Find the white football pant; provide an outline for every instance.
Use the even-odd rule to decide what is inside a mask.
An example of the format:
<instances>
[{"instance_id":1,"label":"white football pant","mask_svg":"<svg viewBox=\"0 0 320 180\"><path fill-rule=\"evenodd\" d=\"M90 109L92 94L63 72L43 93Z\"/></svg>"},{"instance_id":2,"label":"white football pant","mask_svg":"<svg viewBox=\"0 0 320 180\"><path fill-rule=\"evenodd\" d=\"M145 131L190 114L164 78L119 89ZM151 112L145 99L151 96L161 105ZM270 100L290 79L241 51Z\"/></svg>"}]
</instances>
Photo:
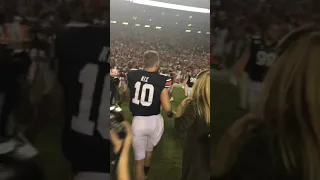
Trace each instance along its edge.
<instances>
[{"instance_id":1,"label":"white football pant","mask_svg":"<svg viewBox=\"0 0 320 180\"><path fill-rule=\"evenodd\" d=\"M164 122L163 118L160 113L159 115L147 116L137 116L133 117L132 128L133 139L134 159L137 160L141 160L145 159L145 156L146 152L152 152L154 147L158 144L162 136L164 129Z\"/></svg>"}]
</instances>

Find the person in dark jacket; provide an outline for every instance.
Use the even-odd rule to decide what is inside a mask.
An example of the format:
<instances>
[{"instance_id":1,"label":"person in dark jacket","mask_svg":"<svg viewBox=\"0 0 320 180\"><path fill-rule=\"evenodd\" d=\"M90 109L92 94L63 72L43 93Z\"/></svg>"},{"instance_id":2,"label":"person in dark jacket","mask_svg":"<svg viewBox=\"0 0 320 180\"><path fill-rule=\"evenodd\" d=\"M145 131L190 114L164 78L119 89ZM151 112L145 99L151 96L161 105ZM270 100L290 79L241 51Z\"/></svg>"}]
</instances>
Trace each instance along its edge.
<instances>
[{"instance_id":1,"label":"person in dark jacket","mask_svg":"<svg viewBox=\"0 0 320 180\"><path fill-rule=\"evenodd\" d=\"M182 175L181 180L195 180L197 179L202 180L209 179L210 175L210 72L211 71L207 70L200 73L193 87L192 95L183 101L178 108L176 115L175 122L175 126L178 132L186 135L185 143L183 152L182 169Z\"/></svg>"},{"instance_id":2,"label":"person in dark jacket","mask_svg":"<svg viewBox=\"0 0 320 180\"><path fill-rule=\"evenodd\" d=\"M279 57L277 61L270 70L266 77L260 103L259 111L254 115L248 115L235 121L222 137L212 155L211 179L224 180L318 180L320 176L320 116L319 112L320 106L320 98L319 100L320 88L319 83L320 77L319 64L320 52L320 27L315 25L309 25L292 32L283 39L278 46Z\"/></svg>"}]
</instances>

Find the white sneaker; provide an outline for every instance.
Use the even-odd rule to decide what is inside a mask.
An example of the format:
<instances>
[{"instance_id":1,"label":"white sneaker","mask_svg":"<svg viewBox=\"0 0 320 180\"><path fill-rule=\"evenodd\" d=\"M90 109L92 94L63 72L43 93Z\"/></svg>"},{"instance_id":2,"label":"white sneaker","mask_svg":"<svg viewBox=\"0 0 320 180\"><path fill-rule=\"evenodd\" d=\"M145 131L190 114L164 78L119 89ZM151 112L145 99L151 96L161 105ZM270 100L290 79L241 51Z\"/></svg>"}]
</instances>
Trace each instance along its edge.
<instances>
[{"instance_id":1,"label":"white sneaker","mask_svg":"<svg viewBox=\"0 0 320 180\"><path fill-rule=\"evenodd\" d=\"M172 97L171 96L170 101L174 101L174 98Z\"/></svg>"}]
</instances>

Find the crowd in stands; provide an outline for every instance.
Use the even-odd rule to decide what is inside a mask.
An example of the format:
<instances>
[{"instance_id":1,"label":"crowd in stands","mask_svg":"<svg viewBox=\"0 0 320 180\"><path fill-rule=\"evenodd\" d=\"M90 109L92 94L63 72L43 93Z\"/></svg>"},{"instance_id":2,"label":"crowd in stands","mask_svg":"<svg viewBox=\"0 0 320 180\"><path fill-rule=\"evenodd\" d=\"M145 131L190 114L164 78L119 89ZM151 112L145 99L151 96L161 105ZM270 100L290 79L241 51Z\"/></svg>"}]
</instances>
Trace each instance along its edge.
<instances>
[{"instance_id":1,"label":"crowd in stands","mask_svg":"<svg viewBox=\"0 0 320 180\"><path fill-rule=\"evenodd\" d=\"M131 27L117 27L120 25L111 26L111 66L116 67L125 72L131 69L138 69L143 67L142 57L144 52L148 50L155 50L159 52L161 61L161 68L164 69L175 72L180 71L188 71L190 72L195 69L206 69L209 64L210 53L209 46L209 35L192 35L188 33L174 32L165 32L154 29L130 28Z\"/></svg>"},{"instance_id":2,"label":"crowd in stands","mask_svg":"<svg viewBox=\"0 0 320 180\"><path fill-rule=\"evenodd\" d=\"M23 25L28 26L24 35L30 37L24 37L24 41L32 39L36 32L42 32L42 35L46 36L42 39L47 39L47 41L52 42L52 37L60 32L68 22L70 17L70 11L77 3L77 1L53 0L39 1L41 0L16 0L12 1L6 1L0 4L0 14L1 34L2 40L1 44L8 43L3 41L3 37L5 33L6 24L11 23ZM104 5L98 0L84 0L83 7L85 12L83 18L90 24L107 24L107 19L108 12Z\"/></svg>"},{"instance_id":3,"label":"crowd in stands","mask_svg":"<svg viewBox=\"0 0 320 180\"><path fill-rule=\"evenodd\" d=\"M248 38L253 35L257 26L262 29L266 29L269 24L274 23L281 26L279 30L284 35L288 33L289 31L308 23L315 23L319 22L319 13L316 11L320 4L318 1L309 0L303 1L295 0L291 1L287 0L262 0L258 1L254 0L246 0L242 1L232 0L226 1L216 1L211 4L211 47L216 63L222 63L224 67L231 67L234 63L235 59L240 56L243 49L244 43Z\"/></svg>"}]
</instances>

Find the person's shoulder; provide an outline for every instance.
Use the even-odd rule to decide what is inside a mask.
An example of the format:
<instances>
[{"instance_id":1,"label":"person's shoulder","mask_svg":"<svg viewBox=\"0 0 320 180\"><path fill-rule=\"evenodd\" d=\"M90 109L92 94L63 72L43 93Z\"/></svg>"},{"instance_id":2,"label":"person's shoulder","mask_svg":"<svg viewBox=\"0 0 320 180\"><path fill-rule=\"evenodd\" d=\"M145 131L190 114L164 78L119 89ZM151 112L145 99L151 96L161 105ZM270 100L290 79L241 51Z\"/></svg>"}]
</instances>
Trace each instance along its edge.
<instances>
[{"instance_id":1,"label":"person's shoulder","mask_svg":"<svg viewBox=\"0 0 320 180\"><path fill-rule=\"evenodd\" d=\"M170 76L163 74L157 73L156 76L159 81L159 83L163 83L161 82L165 83L165 87L168 88L172 85L172 78Z\"/></svg>"},{"instance_id":2,"label":"person's shoulder","mask_svg":"<svg viewBox=\"0 0 320 180\"><path fill-rule=\"evenodd\" d=\"M160 73L156 73L156 77L157 76L161 78L166 79L170 78L168 75Z\"/></svg>"}]
</instances>

